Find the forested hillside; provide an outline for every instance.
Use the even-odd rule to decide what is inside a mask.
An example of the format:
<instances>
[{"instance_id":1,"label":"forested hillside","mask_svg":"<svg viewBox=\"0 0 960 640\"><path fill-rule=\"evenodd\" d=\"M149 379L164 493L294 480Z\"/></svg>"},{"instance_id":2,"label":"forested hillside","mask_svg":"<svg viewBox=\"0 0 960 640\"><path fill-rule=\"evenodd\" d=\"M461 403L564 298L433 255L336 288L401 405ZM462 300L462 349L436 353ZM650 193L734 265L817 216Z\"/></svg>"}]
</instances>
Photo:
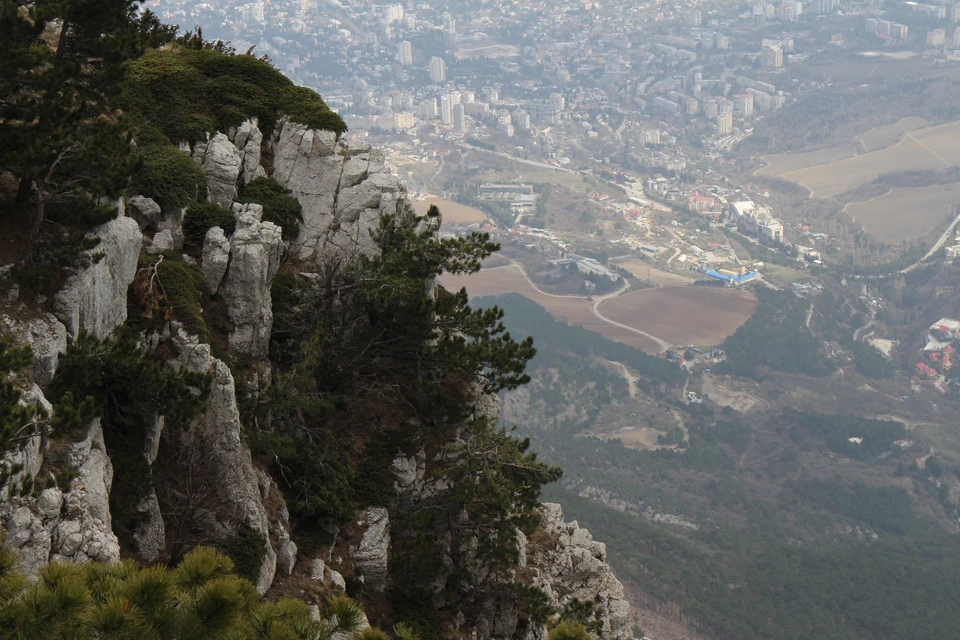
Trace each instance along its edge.
<instances>
[{"instance_id":1,"label":"forested hillside","mask_svg":"<svg viewBox=\"0 0 960 640\"><path fill-rule=\"evenodd\" d=\"M957 620L947 603L956 591L954 579L960 560L953 543L952 472L934 455L921 469L912 458L921 447L901 448L909 434L901 422L787 407L742 414L713 405L681 403L677 390L649 373L670 366L666 361L631 370L637 379L633 398L614 363L627 363L632 357L627 347L607 350L601 337L548 317L543 309L523 297L507 296L479 301L504 307L509 330L519 333L538 325L538 353L529 365L533 382L522 390L505 394L505 420L515 420L547 460L566 468L561 484L544 490L607 540L612 562L647 613L667 611L690 628L715 638L859 638L942 637ZM804 327L805 301L789 293L787 298L762 299L754 329L775 328L777 314ZM793 345L780 345L755 354L769 375L785 362ZM550 413L559 396L578 403L575 421ZM733 362L754 352L748 343L743 352L729 339ZM640 429L655 429L662 435L655 440L631 438ZM532 408L527 412L510 410L521 402Z\"/></svg>"}]
</instances>

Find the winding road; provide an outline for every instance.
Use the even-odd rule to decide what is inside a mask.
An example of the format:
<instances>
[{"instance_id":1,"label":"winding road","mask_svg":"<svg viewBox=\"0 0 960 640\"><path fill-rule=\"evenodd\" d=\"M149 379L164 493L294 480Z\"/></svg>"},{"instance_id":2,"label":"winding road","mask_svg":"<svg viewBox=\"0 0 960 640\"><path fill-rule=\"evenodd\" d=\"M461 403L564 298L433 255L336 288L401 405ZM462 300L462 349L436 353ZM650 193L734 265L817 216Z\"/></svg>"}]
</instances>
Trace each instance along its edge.
<instances>
[{"instance_id":1,"label":"winding road","mask_svg":"<svg viewBox=\"0 0 960 640\"><path fill-rule=\"evenodd\" d=\"M611 325L633 332L657 343L661 350L672 348L672 344L658 337L651 334L613 320L603 315L600 310L600 306L609 299L622 295L630 289L630 283L625 281L622 287L616 291L594 298L591 310L597 318ZM573 295L551 294L540 289L531 279L521 264L512 260L510 266L515 266L530 286L542 295L549 297L587 299L583 296ZM504 266L495 268L508 268Z\"/></svg>"}]
</instances>

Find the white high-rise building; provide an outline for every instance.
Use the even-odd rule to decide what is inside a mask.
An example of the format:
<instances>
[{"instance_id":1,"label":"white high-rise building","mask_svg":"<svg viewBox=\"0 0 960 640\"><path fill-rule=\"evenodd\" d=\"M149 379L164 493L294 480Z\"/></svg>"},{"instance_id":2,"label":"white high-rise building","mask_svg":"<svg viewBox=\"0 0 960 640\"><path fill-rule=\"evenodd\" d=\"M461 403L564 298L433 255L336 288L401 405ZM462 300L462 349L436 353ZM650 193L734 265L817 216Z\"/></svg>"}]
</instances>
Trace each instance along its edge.
<instances>
[{"instance_id":1,"label":"white high-rise building","mask_svg":"<svg viewBox=\"0 0 960 640\"><path fill-rule=\"evenodd\" d=\"M389 25L401 21L404 15L403 5L398 4L386 6L384 17L385 23Z\"/></svg>"},{"instance_id":2,"label":"white high-rise building","mask_svg":"<svg viewBox=\"0 0 960 640\"><path fill-rule=\"evenodd\" d=\"M453 123L454 103L455 105L454 97L450 95L443 95L441 99L440 111L441 121L443 125L452 125Z\"/></svg>"},{"instance_id":3,"label":"white high-rise building","mask_svg":"<svg viewBox=\"0 0 960 640\"><path fill-rule=\"evenodd\" d=\"M412 54L412 44L408 41L402 41L398 46L397 60L402 65L407 66L411 65L413 61Z\"/></svg>"},{"instance_id":4,"label":"white high-rise building","mask_svg":"<svg viewBox=\"0 0 960 640\"><path fill-rule=\"evenodd\" d=\"M453 107L453 114L454 130L459 133L462 133L466 131L465 120L465 110L463 104L458 104Z\"/></svg>"},{"instance_id":5,"label":"white high-rise building","mask_svg":"<svg viewBox=\"0 0 960 640\"><path fill-rule=\"evenodd\" d=\"M430 77L431 81L438 84L446 81L446 67L445 62L442 58L434 56L430 61Z\"/></svg>"},{"instance_id":6,"label":"white high-rise building","mask_svg":"<svg viewBox=\"0 0 960 640\"><path fill-rule=\"evenodd\" d=\"M727 135L732 133L733 125L733 120L732 113L725 113L717 115L717 131L718 135Z\"/></svg>"},{"instance_id":7,"label":"white high-rise building","mask_svg":"<svg viewBox=\"0 0 960 640\"><path fill-rule=\"evenodd\" d=\"M247 23L257 23L261 24L265 22L265 8L263 2L258 2L241 6L241 18Z\"/></svg>"},{"instance_id":8,"label":"white high-rise building","mask_svg":"<svg viewBox=\"0 0 960 640\"><path fill-rule=\"evenodd\" d=\"M783 66L783 52L781 47L776 45L770 46L763 46L761 50L761 60L764 67L771 68L779 68Z\"/></svg>"}]
</instances>

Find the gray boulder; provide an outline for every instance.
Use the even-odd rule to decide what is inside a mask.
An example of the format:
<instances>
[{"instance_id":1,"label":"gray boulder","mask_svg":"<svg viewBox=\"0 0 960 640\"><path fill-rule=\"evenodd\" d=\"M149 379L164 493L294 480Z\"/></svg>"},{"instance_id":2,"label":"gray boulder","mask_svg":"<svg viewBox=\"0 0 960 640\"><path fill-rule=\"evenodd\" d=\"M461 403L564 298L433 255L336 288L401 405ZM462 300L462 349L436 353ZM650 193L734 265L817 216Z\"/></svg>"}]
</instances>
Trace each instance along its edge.
<instances>
[{"instance_id":1,"label":"gray boulder","mask_svg":"<svg viewBox=\"0 0 960 640\"><path fill-rule=\"evenodd\" d=\"M69 442L65 448L65 455L71 466L78 472L73 482L75 489L82 497L86 510L90 516L103 522L107 530L111 530L112 521L109 502L109 496L113 478L113 465L107 453L100 418L93 420L84 439L78 442Z\"/></svg>"},{"instance_id":2,"label":"gray boulder","mask_svg":"<svg viewBox=\"0 0 960 640\"><path fill-rule=\"evenodd\" d=\"M555 546L536 546L528 545L522 557L526 566L533 575L533 584L542 588L548 595L553 606L561 610L574 599L594 603L594 610L603 625L601 637L619 640L628 640L633 637L629 621L630 605L625 597L623 587L606 562L606 548L604 544L593 540L589 532L574 522L565 522L560 504L542 504L542 525L549 539L556 540Z\"/></svg>"},{"instance_id":3,"label":"gray boulder","mask_svg":"<svg viewBox=\"0 0 960 640\"><path fill-rule=\"evenodd\" d=\"M113 477L113 468L106 454L100 420L96 419L91 423L83 440L66 444L64 452L64 464L77 473L70 490L63 495L57 487L46 488L38 497L16 497L0 504L0 521L4 522L7 534L3 543L17 552L19 565L30 580L35 580L40 569L53 560L81 563L92 561L116 563L120 558L119 543L112 531L109 508L109 494Z\"/></svg>"},{"instance_id":4,"label":"gray boulder","mask_svg":"<svg viewBox=\"0 0 960 640\"><path fill-rule=\"evenodd\" d=\"M227 270L230 256L230 243L221 227L213 227L207 231L203 244L201 268L207 282L210 295L216 294Z\"/></svg>"},{"instance_id":5,"label":"gray boulder","mask_svg":"<svg viewBox=\"0 0 960 640\"><path fill-rule=\"evenodd\" d=\"M161 207L153 200L140 195L136 195L127 200L127 210L129 214L140 226L141 230L156 224L161 220L162 216Z\"/></svg>"},{"instance_id":6,"label":"gray boulder","mask_svg":"<svg viewBox=\"0 0 960 640\"><path fill-rule=\"evenodd\" d=\"M289 535L284 532L277 545L277 571L289 576L292 572L297 560L298 546L290 539Z\"/></svg>"},{"instance_id":7,"label":"gray boulder","mask_svg":"<svg viewBox=\"0 0 960 640\"><path fill-rule=\"evenodd\" d=\"M260 164L263 135L258 126L258 121L255 117L241 124L234 137L233 141L241 156L241 177L243 184L247 184L255 178L265 174Z\"/></svg>"},{"instance_id":8,"label":"gray boulder","mask_svg":"<svg viewBox=\"0 0 960 640\"><path fill-rule=\"evenodd\" d=\"M153 563L165 549L165 526L156 493L151 489L148 495L144 497L136 507L137 519L137 524L134 530L133 537L138 559L146 563Z\"/></svg>"},{"instance_id":9,"label":"gray boulder","mask_svg":"<svg viewBox=\"0 0 960 640\"><path fill-rule=\"evenodd\" d=\"M272 584L277 566L277 555L269 543L269 522L260 494L257 475L249 448L244 442L236 398L235 380L228 366L210 355L209 345L199 343L195 336L187 336L181 328L177 327L171 337L178 353L178 361L190 370L212 374L213 379L206 411L187 432L180 434L182 446L197 447L215 480L214 485L218 493L216 502L222 506L222 513L231 513L230 522L224 523L230 530L243 523L264 537L265 557L256 581L257 592L264 593Z\"/></svg>"},{"instance_id":10,"label":"gray boulder","mask_svg":"<svg viewBox=\"0 0 960 640\"><path fill-rule=\"evenodd\" d=\"M37 509L40 516L44 519L50 519L58 517L60 515L63 502L63 497L62 493L58 487L51 487L44 490L37 499Z\"/></svg>"},{"instance_id":11,"label":"gray boulder","mask_svg":"<svg viewBox=\"0 0 960 640\"><path fill-rule=\"evenodd\" d=\"M40 571L49 561L51 545L51 533L44 525L40 517L28 506L20 506L5 518L4 525L6 534L2 544L16 551L17 555L17 566L29 580L35 581Z\"/></svg>"},{"instance_id":12,"label":"gray boulder","mask_svg":"<svg viewBox=\"0 0 960 640\"><path fill-rule=\"evenodd\" d=\"M76 337L81 330L102 338L110 334L127 319L127 290L135 275L143 238L142 234L136 222L130 218L120 217L96 228L93 232L101 241L97 249L105 255L99 262L74 274L56 295L54 302L55 315L65 325L69 336Z\"/></svg>"},{"instance_id":13,"label":"gray boulder","mask_svg":"<svg viewBox=\"0 0 960 640\"><path fill-rule=\"evenodd\" d=\"M207 177L208 200L229 209L232 205L237 193L237 182L242 164L241 153L225 134L218 133L206 144L202 165Z\"/></svg>"},{"instance_id":14,"label":"gray boulder","mask_svg":"<svg viewBox=\"0 0 960 640\"><path fill-rule=\"evenodd\" d=\"M42 316L26 320L16 320L7 315L0 317L0 321L16 345L30 345L34 354L33 377L34 381L42 387L46 386L52 379L56 371L60 354L65 353L67 346L67 328L51 314L46 314Z\"/></svg>"},{"instance_id":15,"label":"gray boulder","mask_svg":"<svg viewBox=\"0 0 960 640\"><path fill-rule=\"evenodd\" d=\"M2 459L3 466L10 469L20 469L10 475L6 482L0 489L0 503L10 498L14 490L26 478L36 478L42 466L44 457L42 435L39 431L36 435L20 442L18 446L7 452ZM33 406L46 412L48 416L53 416L53 407L45 398L41 389L34 383L30 389L26 390L21 397L21 403L28 406Z\"/></svg>"},{"instance_id":16,"label":"gray boulder","mask_svg":"<svg viewBox=\"0 0 960 640\"><path fill-rule=\"evenodd\" d=\"M390 538L389 515L387 509L379 507L369 507L361 514L358 525L365 528L358 546L351 550L357 573L361 576L365 585L375 591L380 592L386 589L388 576L388 566L390 547Z\"/></svg>"},{"instance_id":17,"label":"gray boulder","mask_svg":"<svg viewBox=\"0 0 960 640\"><path fill-rule=\"evenodd\" d=\"M175 247L175 242L173 234L171 230L165 229L156 233L153 238L147 251L152 254L156 254L165 251L173 250Z\"/></svg>"},{"instance_id":18,"label":"gray boulder","mask_svg":"<svg viewBox=\"0 0 960 640\"><path fill-rule=\"evenodd\" d=\"M238 352L248 354L259 360L267 359L269 349L269 343L273 319L270 288L279 267L284 247L279 226L269 222L260 223L262 208L259 204L236 205L237 219L237 229L231 240L230 261L221 289L221 295L226 302L229 317L233 325L233 330L229 337L231 348Z\"/></svg>"}]
</instances>

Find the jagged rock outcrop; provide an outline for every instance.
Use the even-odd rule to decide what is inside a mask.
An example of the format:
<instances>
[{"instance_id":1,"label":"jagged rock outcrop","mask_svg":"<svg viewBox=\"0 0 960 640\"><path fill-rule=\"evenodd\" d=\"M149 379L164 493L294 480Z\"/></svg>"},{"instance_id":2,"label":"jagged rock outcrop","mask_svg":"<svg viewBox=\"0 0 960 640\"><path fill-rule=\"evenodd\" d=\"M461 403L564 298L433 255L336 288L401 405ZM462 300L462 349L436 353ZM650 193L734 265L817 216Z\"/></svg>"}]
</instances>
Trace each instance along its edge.
<instances>
[{"instance_id":1,"label":"jagged rock outcrop","mask_svg":"<svg viewBox=\"0 0 960 640\"><path fill-rule=\"evenodd\" d=\"M0 316L4 332L10 335L14 343L20 345L29 345L32 349L34 357L33 378L38 385L44 387L51 381L55 373L60 355L66 351L67 345L67 328L50 313L43 316L19 321L7 315Z\"/></svg>"},{"instance_id":2,"label":"jagged rock outcrop","mask_svg":"<svg viewBox=\"0 0 960 640\"><path fill-rule=\"evenodd\" d=\"M173 250L175 247L175 240L171 230L164 230L156 232L148 248L146 249L148 253L156 254L166 251Z\"/></svg>"},{"instance_id":3,"label":"jagged rock outcrop","mask_svg":"<svg viewBox=\"0 0 960 640\"><path fill-rule=\"evenodd\" d=\"M369 589L379 592L387 587L390 544L390 533L389 514L387 508L377 507L370 507L360 514L358 523L364 530L358 546L352 549L352 554L358 576Z\"/></svg>"},{"instance_id":4,"label":"jagged rock outcrop","mask_svg":"<svg viewBox=\"0 0 960 640\"><path fill-rule=\"evenodd\" d=\"M136 273L138 259L142 246L143 237L139 227L132 218L119 217L96 228L92 233L101 240L97 250L105 255L99 262L74 274L55 296L54 305L55 314L66 327L69 336L76 337L81 330L100 338L107 336L127 319L127 290Z\"/></svg>"},{"instance_id":5,"label":"jagged rock outcrop","mask_svg":"<svg viewBox=\"0 0 960 640\"><path fill-rule=\"evenodd\" d=\"M161 207L154 200L139 195L130 197L127 201L127 210L132 218L137 222L142 230L146 229L155 225L162 219L162 214Z\"/></svg>"},{"instance_id":6,"label":"jagged rock outcrop","mask_svg":"<svg viewBox=\"0 0 960 640\"><path fill-rule=\"evenodd\" d=\"M151 489L147 495L136 505L137 525L133 533L133 539L138 559L146 563L151 563L158 559L164 551L166 546L166 530L160 505L155 491Z\"/></svg>"},{"instance_id":7,"label":"jagged rock outcrop","mask_svg":"<svg viewBox=\"0 0 960 640\"><path fill-rule=\"evenodd\" d=\"M0 502L8 500L24 480L36 478L42 466L43 460L43 441L42 434L38 433L24 441L16 448L3 456L4 467L12 471L5 485L0 488ZM44 412L50 417L53 413L53 407L45 397L38 385L34 384L21 395L21 403L28 406L32 406Z\"/></svg>"},{"instance_id":8,"label":"jagged rock outcrop","mask_svg":"<svg viewBox=\"0 0 960 640\"><path fill-rule=\"evenodd\" d=\"M210 295L216 295L228 267L230 256L230 242L221 227L213 227L208 230L203 243L201 269L207 282Z\"/></svg>"},{"instance_id":9,"label":"jagged rock outcrop","mask_svg":"<svg viewBox=\"0 0 960 640\"><path fill-rule=\"evenodd\" d=\"M368 232L376 227L382 213L402 218L414 215L406 197L405 186L385 167L383 153L366 145L349 148L338 141L332 132L311 130L285 119L278 127L278 132L272 142L274 157L272 177L293 193L303 205L303 222L292 248L300 258L307 260L341 259L375 251L376 247Z\"/></svg>"},{"instance_id":10,"label":"jagged rock outcrop","mask_svg":"<svg viewBox=\"0 0 960 640\"><path fill-rule=\"evenodd\" d=\"M565 522L560 504L547 503L542 505L542 527L550 544L527 544L525 556L525 567L533 571L533 584L541 587L548 595L552 605L561 610L574 599L584 602L591 602L603 625L603 637L625 640L633 637L629 622L630 606L625 598L623 587L606 562L606 547L604 543L594 541L589 531L580 527L576 522Z\"/></svg>"},{"instance_id":11,"label":"jagged rock outcrop","mask_svg":"<svg viewBox=\"0 0 960 640\"><path fill-rule=\"evenodd\" d=\"M203 157L203 167L207 180L208 200L228 209L230 208L237 194L237 182L242 166L243 161L241 153L227 135L218 132L206 144Z\"/></svg>"},{"instance_id":12,"label":"jagged rock outcrop","mask_svg":"<svg viewBox=\"0 0 960 640\"><path fill-rule=\"evenodd\" d=\"M178 326L171 338L176 347L180 364L192 371L212 374L213 379L206 411L184 436L191 446L203 447L203 457L210 473L215 477L218 496L219 514L211 514L220 521L225 514L230 520L222 523L226 531L235 530L238 525L245 524L263 537L265 548L265 556L256 583L257 590L262 594L272 585L277 565L277 556L269 541L270 526L258 485L258 478L250 452L243 440L234 379L229 367L221 361L212 357L210 346L198 342L194 336L189 336Z\"/></svg>"},{"instance_id":13,"label":"jagged rock outcrop","mask_svg":"<svg viewBox=\"0 0 960 640\"><path fill-rule=\"evenodd\" d=\"M265 177L266 173L260 163L263 135L258 126L258 118L253 118L241 124L233 134L232 139L241 157L241 172L240 177L243 184L247 184L257 177Z\"/></svg>"},{"instance_id":14,"label":"jagged rock outcrop","mask_svg":"<svg viewBox=\"0 0 960 640\"><path fill-rule=\"evenodd\" d=\"M254 204L242 205L237 204L234 208L237 218L237 228L231 239L229 264L221 288L221 294L227 304L228 314L233 325L229 340L231 348L238 352L250 355L257 359L264 359L268 356L273 317L270 288L279 267L284 247L280 227L270 222L261 222L262 206Z\"/></svg>"},{"instance_id":15,"label":"jagged rock outcrop","mask_svg":"<svg viewBox=\"0 0 960 640\"><path fill-rule=\"evenodd\" d=\"M304 261L303 270L377 250L370 234L384 214L407 223L414 215L402 183L386 169L383 153L366 145L345 146L334 134L281 120L267 141L253 118L229 132L181 149L192 155L207 174L209 199L236 212L237 229L229 239L219 226L208 230L202 250L201 267L210 294L220 296L232 328L228 340L232 353L252 355L264 368L248 378L264 381L273 319L270 290L285 250L279 226L262 220L262 207L233 203L239 187L265 174L261 153L267 153L272 176L302 202L304 221L291 249ZM413 509L451 489L449 479L431 471L436 461L455 463L458 441L445 453L427 455L423 447L393 460L395 503L362 511L355 525L336 531L327 561L341 570L337 571L317 557L310 567L297 566L299 550L291 535L290 519L274 480L257 468L242 436L236 384L229 366L174 321L162 331L143 336L144 343L174 364L212 376L208 406L189 428L165 432L162 415L145 427L143 456L153 465L159 451L195 451L211 496L193 522L203 529L207 540L225 540L248 528L263 538L264 556L255 581L258 592L266 592L276 579L309 577L323 585L321 592L345 592L347 580L361 582L367 595L385 591L391 584L391 511ZM105 258L75 275L55 298L56 317L8 327L20 341L33 343L37 356L33 378L42 386L51 380L68 337L84 330L103 338L126 320L127 287L135 277L139 253L183 247L182 211L162 211L151 199L130 198L131 217L120 217L96 230ZM114 473L97 419L81 442L59 443L76 477L65 494L51 484L35 497L6 496L0 502L0 523L7 529L5 544L18 550L23 565L32 576L50 560L118 562L121 548L112 530L109 497ZM628 607L621 586L606 564L606 549L575 523L566 523L558 505L543 505L543 530L529 542L520 534L520 560L516 573L546 591L552 605L561 610L575 598L593 603L604 625L604 638L629 639ZM138 501L130 538L123 545L142 561L155 562L167 551L165 517L174 489L160 483L159 495L151 490ZM493 599L467 614L477 626L458 629L476 640L544 640L546 628L528 626L511 598ZM40 437L29 440L15 461L25 465L10 485L41 471L44 454ZM501 408L499 398L484 393L477 383L470 408L476 416L496 421ZM24 401L48 405L38 385L24 394ZM142 228L154 239L144 247ZM441 588L447 577L437 576Z\"/></svg>"},{"instance_id":16,"label":"jagged rock outcrop","mask_svg":"<svg viewBox=\"0 0 960 640\"><path fill-rule=\"evenodd\" d=\"M46 488L38 497L14 497L0 505L0 518L7 532L3 544L17 551L19 565L29 578L35 579L40 569L53 560L81 563L92 561L116 563L120 558L120 547L112 528L112 520L109 507L109 494L113 479L113 466L107 454L99 419L95 419L90 425L83 441L66 443L64 454L65 464L76 473L69 492L62 494L57 487Z\"/></svg>"}]
</instances>

